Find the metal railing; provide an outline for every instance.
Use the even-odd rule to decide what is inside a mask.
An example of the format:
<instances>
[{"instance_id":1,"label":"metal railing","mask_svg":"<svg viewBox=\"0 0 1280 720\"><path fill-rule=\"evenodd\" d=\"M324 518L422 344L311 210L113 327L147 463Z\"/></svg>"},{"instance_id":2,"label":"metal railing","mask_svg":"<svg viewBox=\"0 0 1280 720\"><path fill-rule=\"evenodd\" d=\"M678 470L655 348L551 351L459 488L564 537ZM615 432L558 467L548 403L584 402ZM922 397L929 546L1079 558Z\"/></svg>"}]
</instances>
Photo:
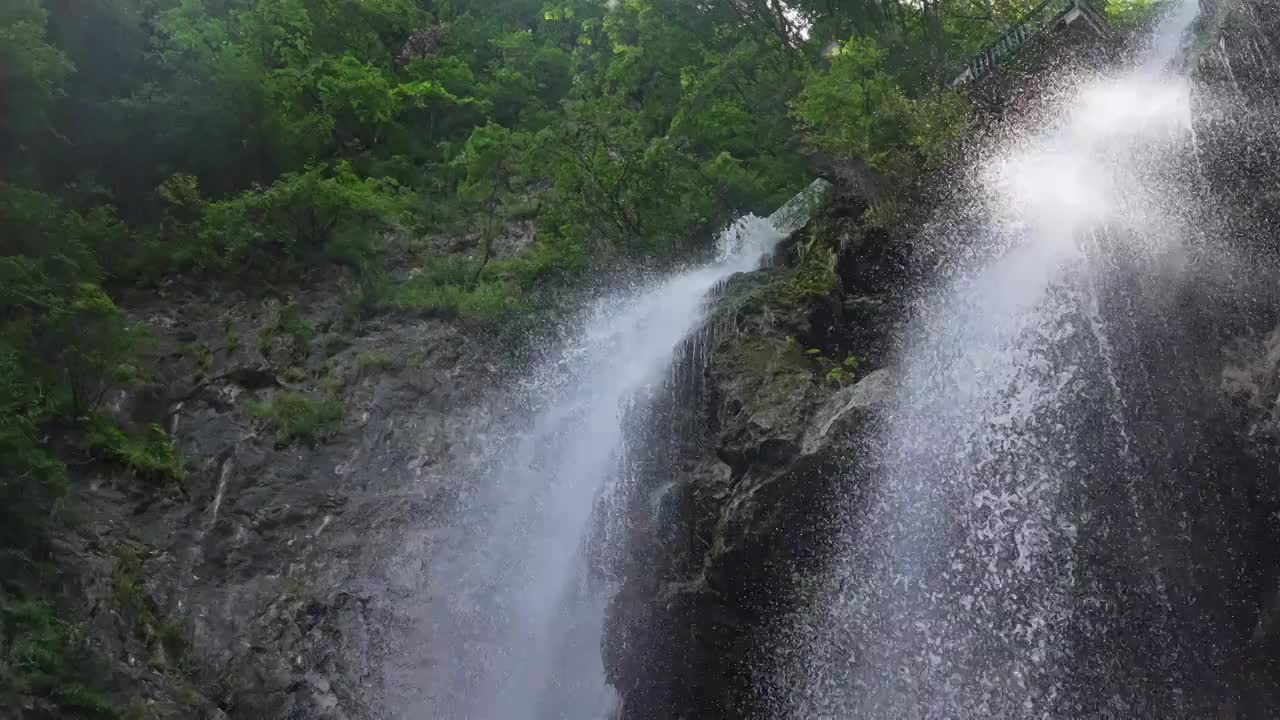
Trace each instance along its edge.
<instances>
[{"instance_id":1,"label":"metal railing","mask_svg":"<svg viewBox=\"0 0 1280 720\"><path fill-rule=\"evenodd\" d=\"M981 79L992 72L996 65L1014 54L1030 41L1064 22L1070 23L1082 17L1098 34L1106 34L1106 25L1103 15L1087 0L1044 0L1020 20L1007 28L1001 35L968 60L948 86L954 87Z\"/></svg>"}]
</instances>

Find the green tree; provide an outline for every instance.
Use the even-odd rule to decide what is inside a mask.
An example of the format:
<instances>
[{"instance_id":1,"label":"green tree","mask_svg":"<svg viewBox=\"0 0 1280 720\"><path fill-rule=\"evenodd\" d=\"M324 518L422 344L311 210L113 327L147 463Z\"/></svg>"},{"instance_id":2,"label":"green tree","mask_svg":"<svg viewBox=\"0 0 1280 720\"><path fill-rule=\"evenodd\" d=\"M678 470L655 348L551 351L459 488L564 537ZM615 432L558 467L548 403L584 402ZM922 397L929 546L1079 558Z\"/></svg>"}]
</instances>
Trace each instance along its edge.
<instances>
[{"instance_id":1,"label":"green tree","mask_svg":"<svg viewBox=\"0 0 1280 720\"><path fill-rule=\"evenodd\" d=\"M231 198L209 204L196 232L199 242L199 249L192 257L193 267L203 270L224 270L243 267L280 268L305 260L320 257L337 257L357 264L376 251L375 229L395 220L402 206L395 183L359 177L348 163L340 162L331 167L317 166L295 173L287 173L268 187L250 190Z\"/></svg>"},{"instance_id":2,"label":"green tree","mask_svg":"<svg viewBox=\"0 0 1280 720\"><path fill-rule=\"evenodd\" d=\"M898 189L910 184L924 172L937 169L966 126L970 114L966 103L953 93L939 92L922 98L910 99L884 67L886 53L871 40L853 38L834 51L829 68L811 72L794 103L793 114L799 120L807 142L818 150L840 156L862 159Z\"/></svg>"},{"instance_id":3,"label":"green tree","mask_svg":"<svg viewBox=\"0 0 1280 720\"><path fill-rule=\"evenodd\" d=\"M530 139L526 133L509 130L499 125L491 123L475 130L467 140L454 163L464 174L458 189L459 198L484 216L484 225L481 234L481 259L470 281L474 286L491 258L493 241L498 230L498 215L505 197L515 190L513 184L522 171L528 151Z\"/></svg>"},{"instance_id":4,"label":"green tree","mask_svg":"<svg viewBox=\"0 0 1280 720\"><path fill-rule=\"evenodd\" d=\"M17 168L29 172L33 161L29 154L49 137L49 116L57 101L63 97L63 84L73 67L63 52L49 43L46 38L47 14L38 0L11 0L0 7L0 164L7 176Z\"/></svg>"},{"instance_id":5,"label":"green tree","mask_svg":"<svg viewBox=\"0 0 1280 720\"><path fill-rule=\"evenodd\" d=\"M48 518L65 489L65 465L49 451L43 426L50 412L50 401L43 393L40 385L32 382L25 369L19 351L0 338L0 463L6 470L0 477L0 547L28 547L39 540Z\"/></svg>"}]
</instances>

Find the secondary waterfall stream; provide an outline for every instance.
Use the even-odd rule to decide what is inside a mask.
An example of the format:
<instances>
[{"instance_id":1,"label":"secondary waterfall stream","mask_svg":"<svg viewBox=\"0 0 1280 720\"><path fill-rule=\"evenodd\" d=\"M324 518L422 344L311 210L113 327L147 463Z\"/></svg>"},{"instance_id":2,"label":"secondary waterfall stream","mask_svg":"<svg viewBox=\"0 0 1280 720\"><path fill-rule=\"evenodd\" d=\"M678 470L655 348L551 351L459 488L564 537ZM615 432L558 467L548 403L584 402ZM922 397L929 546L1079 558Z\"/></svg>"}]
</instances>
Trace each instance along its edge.
<instances>
[{"instance_id":1,"label":"secondary waterfall stream","mask_svg":"<svg viewBox=\"0 0 1280 720\"><path fill-rule=\"evenodd\" d=\"M449 549L432 557L424 587L434 589L428 596L411 598L415 620L409 652L423 655L418 661L397 659L394 717L486 720L528 718L595 720L609 716L616 701L605 679L601 658L601 632L610 587L593 563L593 555L618 551L596 549L609 494L624 475L627 435L626 416L647 388L661 384L681 346L704 319L709 292L733 274L755 269L780 240L805 223L814 203L826 192L826 183L819 180L768 219L749 216L734 223L719 237L717 258L709 264L608 294L595 301L565 336L570 340L525 378L517 379L525 410L462 484L480 488L463 503Z\"/></svg>"},{"instance_id":2,"label":"secondary waterfall stream","mask_svg":"<svg viewBox=\"0 0 1280 720\"><path fill-rule=\"evenodd\" d=\"M932 250L944 258L937 287L919 300L897 373L897 397L887 410L869 499L845 510L844 530L833 542L834 568L790 627L781 632L776 685L778 715L796 718L977 718L1192 717L1181 694L1193 663L1179 644L1162 642L1171 608L1164 561L1145 526L1149 509L1161 502L1161 480L1148 477L1129 433L1130 419L1100 296L1116 268L1178 262L1190 163L1190 85L1177 68L1188 30L1198 14L1197 0L1181 0L1170 9L1132 70L1069 87L1047 112L1042 127L1013 133L994 148L978 149L983 159L953 213L935 223Z\"/></svg>"}]
</instances>

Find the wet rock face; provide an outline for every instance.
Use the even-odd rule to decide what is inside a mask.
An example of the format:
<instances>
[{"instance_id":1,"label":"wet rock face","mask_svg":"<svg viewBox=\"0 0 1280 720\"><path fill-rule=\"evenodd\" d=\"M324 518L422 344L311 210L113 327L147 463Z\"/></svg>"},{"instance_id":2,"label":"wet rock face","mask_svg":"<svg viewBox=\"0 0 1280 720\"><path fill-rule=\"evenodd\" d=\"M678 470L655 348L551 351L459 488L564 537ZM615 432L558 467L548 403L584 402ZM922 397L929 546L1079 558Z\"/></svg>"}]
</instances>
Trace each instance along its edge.
<instances>
[{"instance_id":1,"label":"wet rock face","mask_svg":"<svg viewBox=\"0 0 1280 720\"><path fill-rule=\"evenodd\" d=\"M115 607L109 596L120 548L129 549L150 615L180 629L190 649L187 662L198 680L187 695L203 694L203 702L173 705L178 717L334 719L380 717L385 653L394 643L403 588L393 558L402 548L406 532L444 514L457 490L448 479L450 468L479 450L492 419L504 412L502 400L485 401L502 386L495 380L499 351L479 334L442 321L402 318L344 325L335 292L317 287L287 300L174 295L136 314L157 336L152 359L161 376L150 387L113 399L112 410L128 423L164 425L171 432L191 474L181 491L143 492L127 478L89 477L76 499L88 515L64 557L77 581L93 589L85 614ZM104 654L121 668L121 701L175 695L173 673L136 649L105 643ZM310 434L285 439L278 426L295 418L265 420L253 407L267 407L286 395L336 403L341 415ZM144 667L159 680L134 679Z\"/></svg>"},{"instance_id":2,"label":"wet rock face","mask_svg":"<svg viewBox=\"0 0 1280 720\"><path fill-rule=\"evenodd\" d=\"M769 630L794 604L796 579L820 565L824 520L837 492L848 493L847 477L867 472L863 458L874 434L875 413L892 391L891 371L879 366L889 354L902 301L892 277L904 267L888 246L845 238L830 241L845 249L838 259L851 271L833 289L828 295L797 297L789 288L790 270L775 268L739 276L729 282L701 340L710 344L706 354L689 353L684 362L698 377L672 391L674 400L654 411L651 427L678 429L657 431L644 469L646 502L659 497L653 516L632 510L627 515L647 519L631 522L627 555L618 571L622 583L610 609L604 645L607 672L623 697L623 719L769 717L753 675L770 640ZM798 238L802 244L813 234L850 232L837 209ZM849 354L859 358L857 369L831 376Z\"/></svg>"},{"instance_id":3,"label":"wet rock face","mask_svg":"<svg viewBox=\"0 0 1280 720\"><path fill-rule=\"evenodd\" d=\"M1275 227L1280 220L1280 134L1275 130L1280 111L1280 4L1274 0L1218 0L1204 3L1206 34L1195 48L1195 121L1200 167L1209 189L1221 205L1211 211L1230 219L1225 231L1234 234L1238 242L1254 250L1275 250L1274 234L1258 230Z\"/></svg>"},{"instance_id":4,"label":"wet rock face","mask_svg":"<svg viewBox=\"0 0 1280 720\"><path fill-rule=\"evenodd\" d=\"M1229 635L1232 652L1222 673L1227 676L1223 715L1236 718L1267 718L1280 711L1280 566L1273 551L1280 539L1280 489L1274 481L1280 465L1280 426L1277 408L1280 401L1280 367L1276 365L1279 327L1263 337L1235 337L1225 346L1221 356L1218 424L1205 428L1216 451L1202 452L1193 467L1206 480L1193 499L1202 535L1207 541L1197 559L1199 574L1194 600L1211 611Z\"/></svg>"},{"instance_id":5,"label":"wet rock face","mask_svg":"<svg viewBox=\"0 0 1280 720\"><path fill-rule=\"evenodd\" d=\"M1280 312L1280 296L1274 280L1280 264L1280 132L1280 5L1273 0L1205 3L1205 16L1212 31L1197 48L1194 120L1199 164L1207 194L1205 225L1216 230L1220 244L1230 249L1217 258L1201 258L1204 282L1194 287L1172 282L1168 289L1171 327L1181 328L1176 338L1169 328L1158 339L1147 336L1134 352L1178 391L1153 399L1149 438L1161 450L1153 455L1153 465L1185 481L1174 500L1189 526L1185 533L1195 538L1187 568L1174 576L1186 617L1193 617L1217 663L1201 669L1205 684L1218 693L1220 717L1275 718L1280 704L1279 564L1273 551L1280 539L1280 493L1274 481L1280 461L1275 422L1278 385L1276 326ZM1175 432L1157 432L1156 417L1173 419Z\"/></svg>"},{"instance_id":6,"label":"wet rock face","mask_svg":"<svg viewBox=\"0 0 1280 720\"><path fill-rule=\"evenodd\" d=\"M1080 634L1071 638L1073 692L1087 704L1090 691L1121 686L1137 717L1274 717L1276 704L1269 699L1245 712L1242 702L1255 703L1272 692L1246 669L1254 652L1250 636L1279 567L1266 549L1280 540L1274 514L1280 497L1273 482L1280 459L1257 430L1267 412L1253 400L1267 395L1267 351L1261 338L1277 321L1280 299L1272 281L1275 262L1247 265L1197 253L1178 271L1118 260L1096 279L1109 346L1108 373L1120 401L1116 417L1124 434L1124 453L1100 456L1101 464L1089 472L1089 524L1073 552L1074 580L1089 611L1076 614ZM1082 448L1105 448L1119 432L1102 417L1075 436Z\"/></svg>"}]
</instances>

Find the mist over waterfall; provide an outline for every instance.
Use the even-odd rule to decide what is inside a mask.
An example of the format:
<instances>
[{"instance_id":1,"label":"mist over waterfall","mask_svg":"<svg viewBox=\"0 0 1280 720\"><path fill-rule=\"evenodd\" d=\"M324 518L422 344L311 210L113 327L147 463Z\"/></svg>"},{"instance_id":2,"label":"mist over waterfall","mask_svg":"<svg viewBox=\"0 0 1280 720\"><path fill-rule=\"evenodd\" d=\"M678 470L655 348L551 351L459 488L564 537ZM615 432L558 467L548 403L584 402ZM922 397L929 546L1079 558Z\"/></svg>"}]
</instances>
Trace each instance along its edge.
<instances>
[{"instance_id":1,"label":"mist over waterfall","mask_svg":"<svg viewBox=\"0 0 1280 720\"><path fill-rule=\"evenodd\" d=\"M446 546L425 571L424 586L448 590L406 599L413 622L392 670L397 680L388 711L401 718L601 718L609 716L616 702L601 663L601 632L610 589L602 558L619 552L608 515L620 504L610 498L625 491L629 415L638 412L653 388L662 386L681 350L704 319L710 291L733 274L755 269L781 239L807 220L810 203L826 190L821 180L769 218L743 217L721 233L714 262L663 278L645 281L596 299L563 335L570 341L553 352L529 377L515 379L523 403L515 421L471 470L478 491L463 501Z\"/></svg>"},{"instance_id":2,"label":"mist over waterfall","mask_svg":"<svg viewBox=\"0 0 1280 720\"><path fill-rule=\"evenodd\" d=\"M796 718L948 718L1205 717L1207 705L1185 691L1214 692L1211 669L1226 663L1207 623L1198 631L1173 628L1193 615L1170 591L1183 569L1178 558L1194 521L1176 502L1181 490L1172 478L1156 471L1133 407L1154 391L1127 375L1117 336L1161 320L1139 298L1142 284L1158 284L1197 250L1193 219L1198 189L1189 82L1181 72L1188 31L1199 13L1196 0L1183 0L1170 9L1131 68L1068 86L1051 105L1042 126L1016 128L982 156L952 209L932 228L928 251L938 256L939 276L918 302L899 364L897 391L881 427L871 485L843 510L842 530L832 542L833 568L781 635L775 678L777 715Z\"/></svg>"}]
</instances>

